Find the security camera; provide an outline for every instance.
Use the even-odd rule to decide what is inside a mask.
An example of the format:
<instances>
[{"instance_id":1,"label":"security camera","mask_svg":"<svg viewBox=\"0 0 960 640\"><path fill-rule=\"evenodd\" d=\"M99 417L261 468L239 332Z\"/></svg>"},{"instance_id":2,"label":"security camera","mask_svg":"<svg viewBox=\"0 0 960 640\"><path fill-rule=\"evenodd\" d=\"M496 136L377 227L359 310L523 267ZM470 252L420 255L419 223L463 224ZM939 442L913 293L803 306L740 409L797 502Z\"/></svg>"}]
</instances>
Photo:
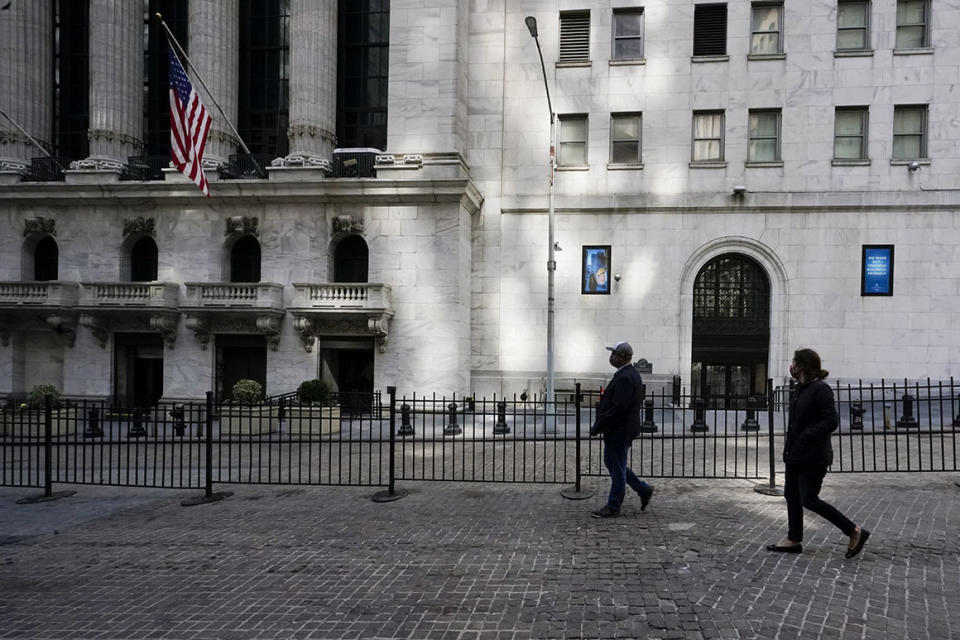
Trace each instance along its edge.
<instances>
[{"instance_id":1,"label":"security camera","mask_svg":"<svg viewBox=\"0 0 960 640\"><path fill-rule=\"evenodd\" d=\"M736 195L744 195L747 189L746 186L742 185L735 185L733 188L733 194Z\"/></svg>"},{"instance_id":2,"label":"security camera","mask_svg":"<svg viewBox=\"0 0 960 640\"><path fill-rule=\"evenodd\" d=\"M561 247L559 242L555 241L553 246L555 251L562 251L562 247Z\"/></svg>"},{"instance_id":3,"label":"security camera","mask_svg":"<svg viewBox=\"0 0 960 640\"><path fill-rule=\"evenodd\" d=\"M920 163L916 161L911 161L908 166L908 170L912 172L918 171L920 168Z\"/></svg>"},{"instance_id":4,"label":"security camera","mask_svg":"<svg viewBox=\"0 0 960 640\"><path fill-rule=\"evenodd\" d=\"M617 283L618 282L621 280L621 274L617 273L614 275L614 279Z\"/></svg>"}]
</instances>

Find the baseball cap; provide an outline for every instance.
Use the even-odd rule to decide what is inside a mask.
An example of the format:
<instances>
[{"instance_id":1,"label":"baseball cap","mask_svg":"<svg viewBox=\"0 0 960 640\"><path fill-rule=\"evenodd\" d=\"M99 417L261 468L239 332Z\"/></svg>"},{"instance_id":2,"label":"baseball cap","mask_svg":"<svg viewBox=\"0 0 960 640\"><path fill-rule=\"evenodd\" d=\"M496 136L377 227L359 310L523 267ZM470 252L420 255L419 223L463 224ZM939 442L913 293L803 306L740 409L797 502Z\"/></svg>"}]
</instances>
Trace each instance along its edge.
<instances>
[{"instance_id":1,"label":"baseball cap","mask_svg":"<svg viewBox=\"0 0 960 640\"><path fill-rule=\"evenodd\" d=\"M631 357L633 356L633 350L630 344L624 341L620 341L612 346L607 346L606 349L613 352L626 356Z\"/></svg>"}]
</instances>

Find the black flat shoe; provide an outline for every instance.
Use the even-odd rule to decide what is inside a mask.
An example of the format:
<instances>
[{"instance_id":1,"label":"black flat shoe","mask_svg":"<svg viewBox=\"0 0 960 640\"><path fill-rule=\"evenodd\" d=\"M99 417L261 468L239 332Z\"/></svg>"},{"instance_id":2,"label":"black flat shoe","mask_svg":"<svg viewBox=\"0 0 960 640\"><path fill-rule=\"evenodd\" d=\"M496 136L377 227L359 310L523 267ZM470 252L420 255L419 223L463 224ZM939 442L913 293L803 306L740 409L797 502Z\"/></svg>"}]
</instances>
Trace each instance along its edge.
<instances>
[{"instance_id":1,"label":"black flat shoe","mask_svg":"<svg viewBox=\"0 0 960 640\"><path fill-rule=\"evenodd\" d=\"M845 554L845 558L849 559L853 558L859 554L870 535L868 530L861 528L860 538L857 545L851 549L849 547Z\"/></svg>"},{"instance_id":2,"label":"black flat shoe","mask_svg":"<svg viewBox=\"0 0 960 640\"><path fill-rule=\"evenodd\" d=\"M800 545L799 543L794 545L782 545L770 544L765 547L769 551L785 553L790 553L797 554L802 553L803 548L801 543Z\"/></svg>"}]
</instances>

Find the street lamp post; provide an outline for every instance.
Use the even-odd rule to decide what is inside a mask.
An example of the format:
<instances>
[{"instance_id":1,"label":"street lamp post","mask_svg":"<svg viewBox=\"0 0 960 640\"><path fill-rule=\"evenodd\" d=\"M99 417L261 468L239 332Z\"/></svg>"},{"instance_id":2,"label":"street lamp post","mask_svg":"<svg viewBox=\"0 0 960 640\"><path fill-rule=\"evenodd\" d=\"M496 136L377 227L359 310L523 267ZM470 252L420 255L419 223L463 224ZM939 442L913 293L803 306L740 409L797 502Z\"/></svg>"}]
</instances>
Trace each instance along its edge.
<instances>
[{"instance_id":1,"label":"street lamp post","mask_svg":"<svg viewBox=\"0 0 960 640\"><path fill-rule=\"evenodd\" d=\"M554 202L554 177L556 165L555 149L556 131L556 118L553 110L542 53L538 38L537 20L534 16L526 16L525 23L536 44L539 56L550 116L549 192L548 203L548 253L547 270L548 280L547 303L547 351L546 355L547 381L545 404L546 421L545 428L552 431L555 425L556 407L554 403L555 389L554 358L555 318L555 308L554 287L556 266L554 233L555 229Z\"/></svg>"}]
</instances>

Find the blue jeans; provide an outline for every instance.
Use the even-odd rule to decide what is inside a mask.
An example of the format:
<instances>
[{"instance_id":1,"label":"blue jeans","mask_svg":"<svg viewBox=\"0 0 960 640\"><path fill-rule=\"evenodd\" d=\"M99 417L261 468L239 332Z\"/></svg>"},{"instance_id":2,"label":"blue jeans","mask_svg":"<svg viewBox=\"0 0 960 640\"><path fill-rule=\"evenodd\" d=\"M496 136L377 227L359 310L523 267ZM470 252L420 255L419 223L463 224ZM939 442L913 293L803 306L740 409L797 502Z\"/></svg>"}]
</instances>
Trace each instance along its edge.
<instances>
[{"instance_id":1,"label":"blue jeans","mask_svg":"<svg viewBox=\"0 0 960 640\"><path fill-rule=\"evenodd\" d=\"M628 452L633 439L614 436L604 436L604 463L611 477L611 486L607 505L611 510L619 511L624 498L627 484L639 494L643 494L650 488L646 483L639 479L627 465Z\"/></svg>"}]
</instances>

